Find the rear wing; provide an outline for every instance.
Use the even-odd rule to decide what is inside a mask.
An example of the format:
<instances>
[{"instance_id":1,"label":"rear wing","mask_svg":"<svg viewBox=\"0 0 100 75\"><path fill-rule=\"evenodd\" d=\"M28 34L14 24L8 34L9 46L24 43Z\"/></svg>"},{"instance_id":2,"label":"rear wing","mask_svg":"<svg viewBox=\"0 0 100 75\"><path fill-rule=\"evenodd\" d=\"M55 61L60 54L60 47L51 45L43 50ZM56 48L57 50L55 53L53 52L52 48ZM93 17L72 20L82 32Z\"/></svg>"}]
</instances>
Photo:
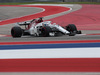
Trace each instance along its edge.
<instances>
[{"instance_id":1,"label":"rear wing","mask_svg":"<svg viewBox=\"0 0 100 75\"><path fill-rule=\"evenodd\" d=\"M34 18L33 20L24 22L22 22L16 23L21 26L26 25L24 26L29 25L31 24L29 23L31 23L36 20Z\"/></svg>"},{"instance_id":2,"label":"rear wing","mask_svg":"<svg viewBox=\"0 0 100 75\"><path fill-rule=\"evenodd\" d=\"M23 26L26 25L24 26L29 25L30 25L30 22L21 22L16 24L18 24L18 25Z\"/></svg>"}]
</instances>

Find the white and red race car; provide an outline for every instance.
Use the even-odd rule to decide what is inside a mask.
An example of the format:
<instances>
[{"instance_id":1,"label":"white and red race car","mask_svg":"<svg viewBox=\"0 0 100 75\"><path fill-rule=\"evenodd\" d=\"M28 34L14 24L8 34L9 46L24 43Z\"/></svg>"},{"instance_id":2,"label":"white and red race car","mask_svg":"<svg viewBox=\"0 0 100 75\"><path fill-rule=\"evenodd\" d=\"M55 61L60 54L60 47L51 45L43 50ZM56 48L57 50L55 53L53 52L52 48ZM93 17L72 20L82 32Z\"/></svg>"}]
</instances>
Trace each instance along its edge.
<instances>
[{"instance_id":1,"label":"white and red race car","mask_svg":"<svg viewBox=\"0 0 100 75\"><path fill-rule=\"evenodd\" d=\"M81 31L78 31L76 26L74 24L70 24L64 27L66 28L64 28L61 26L55 23L52 24L51 21L43 21L42 18L37 19L39 20L33 19L32 21L20 22L22 23L17 23L17 26L16 24L13 28L12 26L11 33L12 37L15 37L13 38L17 37L26 36L24 35L38 36L39 37L40 36L44 37L53 36L58 36L59 34L73 36L77 34L81 34ZM25 28L24 28L20 26L25 26Z\"/></svg>"}]
</instances>

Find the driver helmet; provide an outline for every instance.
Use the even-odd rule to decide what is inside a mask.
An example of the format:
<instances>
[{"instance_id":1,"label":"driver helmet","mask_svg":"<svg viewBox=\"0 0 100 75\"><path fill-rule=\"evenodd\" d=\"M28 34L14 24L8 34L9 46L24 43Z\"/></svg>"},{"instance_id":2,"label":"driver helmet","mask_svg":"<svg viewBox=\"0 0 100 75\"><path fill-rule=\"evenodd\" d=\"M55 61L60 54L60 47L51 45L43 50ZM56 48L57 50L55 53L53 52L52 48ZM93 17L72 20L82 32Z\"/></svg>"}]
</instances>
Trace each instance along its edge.
<instances>
[{"instance_id":1,"label":"driver helmet","mask_svg":"<svg viewBox=\"0 0 100 75\"><path fill-rule=\"evenodd\" d=\"M41 22L43 22L42 17L40 17L38 21Z\"/></svg>"}]
</instances>

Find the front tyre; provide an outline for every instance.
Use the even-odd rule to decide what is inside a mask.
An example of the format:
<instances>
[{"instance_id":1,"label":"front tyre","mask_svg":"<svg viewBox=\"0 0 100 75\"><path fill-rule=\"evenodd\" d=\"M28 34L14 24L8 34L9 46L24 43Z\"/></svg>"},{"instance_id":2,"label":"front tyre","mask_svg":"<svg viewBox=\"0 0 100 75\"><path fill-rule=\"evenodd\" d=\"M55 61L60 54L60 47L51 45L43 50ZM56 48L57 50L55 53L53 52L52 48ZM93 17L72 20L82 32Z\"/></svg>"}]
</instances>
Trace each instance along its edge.
<instances>
[{"instance_id":1,"label":"front tyre","mask_svg":"<svg viewBox=\"0 0 100 75\"><path fill-rule=\"evenodd\" d=\"M70 25L66 26L66 30L70 31L68 32L73 32L77 31L77 29L75 25L73 24L68 24Z\"/></svg>"},{"instance_id":2,"label":"front tyre","mask_svg":"<svg viewBox=\"0 0 100 75\"><path fill-rule=\"evenodd\" d=\"M78 31L77 30L76 26L73 24L68 24L70 25L66 26L66 30L70 32L69 35L69 36L73 36L77 34Z\"/></svg>"},{"instance_id":3,"label":"front tyre","mask_svg":"<svg viewBox=\"0 0 100 75\"><path fill-rule=\"evenodd\" d=\"M11 33L12 37L16 38L17 37L21 37L22 36L22 32L23 33L21 28L16 26L17 27L13 27L11 30Z\"/></svg>"}]
</instances>

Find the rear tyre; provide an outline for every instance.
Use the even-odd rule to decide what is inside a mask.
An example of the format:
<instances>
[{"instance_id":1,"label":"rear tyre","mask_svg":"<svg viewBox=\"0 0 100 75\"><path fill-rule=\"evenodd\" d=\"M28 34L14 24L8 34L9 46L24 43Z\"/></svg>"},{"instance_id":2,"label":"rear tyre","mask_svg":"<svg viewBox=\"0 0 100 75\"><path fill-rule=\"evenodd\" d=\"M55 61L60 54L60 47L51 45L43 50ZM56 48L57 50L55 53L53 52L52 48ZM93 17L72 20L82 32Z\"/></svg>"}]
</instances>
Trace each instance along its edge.
<instances>
[{"instance_id":1,"label":"rear tyre","mask_svg":"<svg viewBox=\"0 0 100 75\"><path fill-rule=\"evenodd\" d=\"M12 37L16 38L17 37L21 37L22 36L22 32L23 33L21 28L16 26L17 27L13 27L11 30L11 33Z\"/></svg>"},{"instance_id":2,"label":"rear tyre","mask_svg":"<svg viewBox=\"0 0 100 75\"><path fill-rule=\"evenodd\" d=\"M48 26L46 26L42 28L41 31L41 35L44 37L48 37L50 32L52 31L50 27Z\"/></svg>"}]
</instances>

